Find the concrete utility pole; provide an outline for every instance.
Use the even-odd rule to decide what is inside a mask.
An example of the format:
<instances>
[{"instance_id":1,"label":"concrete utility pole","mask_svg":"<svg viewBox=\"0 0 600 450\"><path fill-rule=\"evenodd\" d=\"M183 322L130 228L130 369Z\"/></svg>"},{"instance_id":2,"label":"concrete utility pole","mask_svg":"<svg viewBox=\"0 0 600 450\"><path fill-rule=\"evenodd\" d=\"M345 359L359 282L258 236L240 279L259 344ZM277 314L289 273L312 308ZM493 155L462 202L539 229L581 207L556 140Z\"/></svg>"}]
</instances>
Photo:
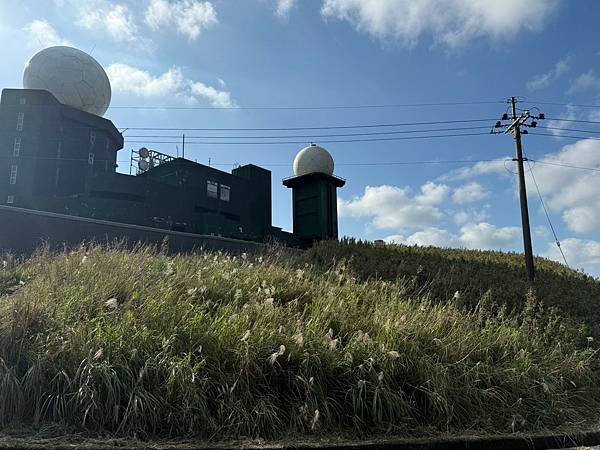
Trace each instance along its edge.
<instances>
[{"instance_id":1,"label":"concrete utility pole","mask_svg":"<svg viewBox=\"0 0 600 450\"><path fill-rule=\"evenodd\" d=\"M515 139L516 149L516 157L512 160L517 162L518 171L519 191L524 250L527 276L530 282L534 282L535 276L535 271L532 246L528 207L525 178L524 173L524 161L528 161L523 156L522 144L521 139L522 134L527 134L528 130L521 130L521 127L536 127L537 123L535 119L542 120L546 117L541 113L536 116L531 115L529 111L525 111L517 116L517 98L511 97L508 101L512 107L512 115L510 119L506 113L503 115L501 120L512 120L511 125L503 125L501 121L498 121L495 126L496 129L506 127L504 134L512 133ZM526 122L531 119L530 123Z\"/></svg>"}]
</instances>

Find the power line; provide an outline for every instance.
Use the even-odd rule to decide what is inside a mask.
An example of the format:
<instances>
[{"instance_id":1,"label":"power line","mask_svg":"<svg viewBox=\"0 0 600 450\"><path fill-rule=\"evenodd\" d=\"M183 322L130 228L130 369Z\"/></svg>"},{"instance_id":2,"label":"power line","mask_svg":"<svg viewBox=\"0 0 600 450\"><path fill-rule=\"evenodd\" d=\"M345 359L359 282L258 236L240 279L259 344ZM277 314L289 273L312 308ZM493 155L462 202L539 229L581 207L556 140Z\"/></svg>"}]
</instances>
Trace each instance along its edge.
<instances>
[{"instance_id":1,"label":"power line","mask_svg":"<svg viewBox=\"0 0 600 450\"><path fill-rule=\"evenodd\" d=\"M341 110L364 109L384 109L395 108L418 107L448 106L475 105L496 104L505 102L501 100L491 100L487 101L473 101L439 102L409 103L395 104L374 104L352 105L329 105L307 106L184 106L162 105L124 105L110 106L109 109L159 110L221 110Z\"/></svg>"},{"instance_id":2,"label":"power line","mask_svg":"<svg viewBox=\"0 0 600 450\"><path fill-rule=\"evenodd\" d=\"M600 131L594 130L575 129L569 128L558 127L546 126L542 126L538 125L537 128L543 129L556 130L561 131L580 132L594 134L600 134Z\"/></svg>"},{"instance_id":3,"label":"power line","mask_svg":"<svg viewBox=\"0 0 600 450\"><path fill-rule=\"evenodd\" d=\"M550 162L546 160L544 161L534 160L530 160L538 164L548 165L555 166L582 170L595 171L600 172L600 168L596 168L581 166L579 166L567 164L555 162Z\"/></svg>"},{"instance_id":4,"label":"power line","mask_svg":"<svg viewBox=\"0 0 600 450\"><path fill-rule=\"evenodd\" d=\"M555 135L556 134L546 133L531 132L527 134L541 136L546 136L558 138L578 139L591 140L600 140L600 138L599 137L587 136L583 136L565 135L561 134Z\"/></svg>"},{"instance_id":5,"label":"power line","mask_svg":"<svg viewBox=\"0 0 600 450\"><path fill-rule=\"evenodd\" d=\"M179 127L121 127L122 134L129 130L146 131L287 131L310 130L350 129L359 128L379 128L392 127L411 126L432 125L449 124L464 123L489 122L493 119L472 119L450 120L419 122L390 123L378 124L366 124L327 126L313 126L291 127L259 128L201 128Z\"/></svg>"},{"instance_id":6,"label":"power line","mask_svg":"<svg viewBox=\"0 0 600 450\"><path fill-rule=\"evenodd\" d=\"M528 160L526 160L529 168L531 176L537 191L540 201L548 222L550 228L555 240L555 242L562 256L566 266L569 268L569 265L562 249L561 245L554 228L541 193L536 179L533 170L533 168Z\"/></svg>"},{"instance_id":7,"label":"power line","mask_svg":"<svg viewBox=\"0 0 600 450\"><path fill-rule=\"evenodd\" d=\"M585 120L575 119L558 118L546 117L546 120L550 120L566 122L577 123L597 124L600 124L600 121Z\"/></svg>"},{"instance_id":8,"label":"power line","mask_svg":"<svg viewBox=\"0 0 600 450\"><path fill-rule=\"evenodd\" d=\"M328 143L344 143L365 142L388 141L410 140L439 138L456 137L481 136L489 136L489 133L461 133L457 134L447 134L420 136L393 137L387 138L352 139L328 140L322 140L318 142L325 144ZM272 145L295 144L307 144L311 141L267 141L245 142L201 141L193 141L188 143L190 145ZM128 143L147 144L179 144L181 141L147 141L127 140Z\"/></svg>"},{"instance_id":9,"label":"power line","mask_svg":"<svg viewBox=\"0 0 600 450\"><path fill-rule=\"evenodd\" d=\"M464 127L442 128L415 130L408 130L360 133L326 134L298 135L276 135L266 136L262 135L256 136L245 135L239 136L195 136L185 135L185 139L281 139L304 138L340 137L365 136L401 134L421 133L425 133L443 131L458 131L482 129L489 129L489 126L477 126L475 127ZM177 139L183 137L180 135L128 135L127 138L156 138Z\"/></svg>"},{"instance_id":10,"label":"power line","mask_svg":"<svg viewBox=\"0 0 600 450\"><path fill-rule=\"evenodd\" d=\"M561 103L559 102L541 101L533 100L529 100L526 102L531 103L539 104L541 105L558 106L587 108L600 108L600 105L586 104Z\"/></svg>"}]
</instances>

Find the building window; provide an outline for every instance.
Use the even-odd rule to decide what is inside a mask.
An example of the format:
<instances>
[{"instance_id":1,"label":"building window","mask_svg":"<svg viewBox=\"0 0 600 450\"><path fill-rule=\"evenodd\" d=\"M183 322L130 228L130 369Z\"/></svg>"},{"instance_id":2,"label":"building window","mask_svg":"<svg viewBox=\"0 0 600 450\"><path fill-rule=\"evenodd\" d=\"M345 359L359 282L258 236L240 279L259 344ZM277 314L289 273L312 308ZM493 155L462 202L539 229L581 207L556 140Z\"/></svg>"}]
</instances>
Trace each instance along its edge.
<instances>
[{"instance_id":1,"label":"building window","mask_svg":"<svg viewBox=\"0 0 600 450\"><path fill-rule=\"evenodd\" d=\"M229 202L230 200L230 190L231 190L230 186L225 185L221 184L220 187L220 199L224 201Z\"/></svg>"},{"instance_id":2,"label":"building window","mask_svg":"<svg viewBox=\"0 0 600 450\"><path fill-rule=\"evenodd\" d=\"M95 131L90 131L90 147L93 147L95 144L96 139L96 135Z\"/></svg>"},{"instance_id":3,"label":"building window","mask_svg":"<svg viewBox=\"0 0 600 450\"><path fill-rule=\"evenodd\" d=\"M8 194L6 203L9 204L13 204L14 202L14 195L9 195Z\"/></svg>"},{"instance_id":4,"label":"building window","mask_svg":"<svg viewBox=\"0 0 600 450\"><path fill-rule=\"evenodd\" d=\"M17 122L16 129L17 131L21 131L23 130L23 126L25 113L23 112L19 112L17 118Z\"/></svg>"},{"instance_id":5,"label":"building window","mask_svg":"<svg viewBox=\"0 0 600 450\"><path fill-rule=\"evenodd\" d=\"M94 163L94 153L89 153L88 156L88 163L89 165L93 165Z\"/></svg>"},{"instance_id":6,"label":"building window","mask_svg":"<svg viewBox=\"0 0 600 450\"><path fill-rule=\"evenodd\" d=\"M207 196L210 198L218 198L218 183L217 183L213 181L207 181Z\"/></svg>"},{"instance_id":7,"label":"building window","mask_svg":"<svg viewBox=\"0 0 600 450\"><path fill-rule=\"evenodd\" d=\"M20 105L25 105L26 103L26 99L25 97L21 97L20 100Z\"/></svg>"},{"instance_id":8,"label":"building window","mask_svg":"<svg viewBox=\"0 0 600 450\"><path fill-rule=\"evenodd\" d=\"M14 185L15 185L17 181L17 177L18 167L17 165L11 165L11 169L10 173L9 184Z\"/></svg>"},{"instance_id":9,"label":"building window","mask_svg":"<svg viewBox=\"0 0 600 450\"><path fill-rule=\"evenodd\" d=\"M16 136L14 141L13 154L14 157L18 157L20 156L21 140L22 139L20 136Z\"/></svg>"}]
</instances>

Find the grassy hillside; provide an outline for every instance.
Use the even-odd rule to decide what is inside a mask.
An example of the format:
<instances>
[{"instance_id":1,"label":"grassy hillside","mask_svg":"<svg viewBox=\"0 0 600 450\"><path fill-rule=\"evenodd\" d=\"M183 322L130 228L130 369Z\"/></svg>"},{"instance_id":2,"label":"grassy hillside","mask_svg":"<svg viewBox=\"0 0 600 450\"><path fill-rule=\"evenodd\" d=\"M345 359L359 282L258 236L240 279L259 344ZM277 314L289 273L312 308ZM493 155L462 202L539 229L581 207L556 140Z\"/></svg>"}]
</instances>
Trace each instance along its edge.
<instances>
[{"instance_id":1,"label":"grassy hillside","mask_svg":"<svg viewBox=\"0 0 600 450\"><path fill-rule=\"evenodd\" d=\"M340 262L360 280L376 279L408 282L412 288L411 292L419 297L426 296L434 302L444 302L454 297L457 292L460 302L470 309L474 308L484 295L488 301L501 305L506 305L509 309L520 311L524 305L523 298L531 288L546 307L556 307L561 315L574 318L585 323L589 328L589 333L600 338L600 281L580 272L569 269L563 265L543 258L535 258L536 274L535 284L531 287L525 275L524 258L522 254L472 250L446 249L398 245L385 245L349 240L342 242L322 242L305 253L302 260L324 271Z\"/></svg>"},{"instance_id":2,"label":"grassy hillside","mask_svg":"<svg viewBox=\"0 0 600 450\"><path fill-rule=\"evenodd\" d=\"M275 252L256 258L209 254L170 256L142 248L133 251L92 247L58 255L40 254L19 264L7 258L0 272L0 426L36 426L52 424L95 432L152 437L189 436L217 439L248 437L276 438L285 435L347 434L356 436L430 434L441 432L507 432L549 429L559 426L584 427L596 420L600 405L600 361L583 319L575 315L559 316L539 293L501 284L510 278L497 272L519 266L514 256L379 247L347 243L339 246L323 245L306 254L293 257ZM556 273L564 288L562 306L573 303L569 293L597 295L598 282L546 262L549 284ZM512 312L501 303L504 290L512 303L523 305ZM354 257L344 264L329 266L332 257ZM470 300L451 295L459 284ZM555 304L561 297L546 291Z\"/></svg>"}]
</instances>

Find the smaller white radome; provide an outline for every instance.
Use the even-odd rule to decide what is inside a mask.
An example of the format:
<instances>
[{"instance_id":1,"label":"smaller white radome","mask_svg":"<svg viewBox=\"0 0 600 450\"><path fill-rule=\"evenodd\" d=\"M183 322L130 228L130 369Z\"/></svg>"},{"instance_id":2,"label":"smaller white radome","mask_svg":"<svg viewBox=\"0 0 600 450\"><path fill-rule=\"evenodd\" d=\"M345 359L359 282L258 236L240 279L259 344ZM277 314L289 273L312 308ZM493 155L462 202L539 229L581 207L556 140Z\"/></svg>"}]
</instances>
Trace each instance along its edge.
<instances>
[{"instance_id":1,"label":"smaller white radome","mask_svg":"<svg viewBox=\"0 0 600 450\"><path fill-rule=\"evenodd\" d=\"M330 153L325 149L319 146L312 144L312 145L302 149L296 156L293 163L294 172L296 176L300 176L312 173L323 173L329 175L333 175L334 169L334 161Z\"/></svg>"}]
</instances>

